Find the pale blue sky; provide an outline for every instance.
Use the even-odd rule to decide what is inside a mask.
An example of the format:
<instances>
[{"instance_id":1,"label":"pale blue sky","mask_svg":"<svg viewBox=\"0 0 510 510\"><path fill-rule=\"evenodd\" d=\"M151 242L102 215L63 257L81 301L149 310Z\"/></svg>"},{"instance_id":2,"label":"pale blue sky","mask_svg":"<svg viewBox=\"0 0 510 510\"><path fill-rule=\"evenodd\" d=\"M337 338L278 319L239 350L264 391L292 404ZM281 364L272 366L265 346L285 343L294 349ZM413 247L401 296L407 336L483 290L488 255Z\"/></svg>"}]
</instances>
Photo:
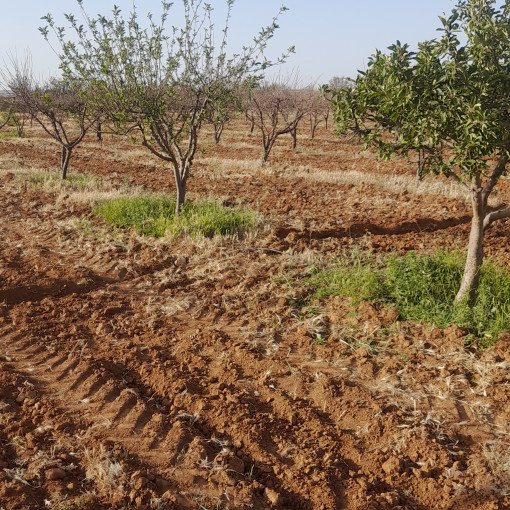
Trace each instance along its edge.
<instances>
[{"instance_id":1,"label":"pale blue sky","mask_svg":"<svg viewBox=\"0 0 510 510\"><path fill-rule=\"evenodd\" d=\"M270 44L269 55L274 57L292 45L296 45L296 52L282 70L282 74L298 71L303 81L327 82L333 75L354 77L358 69L364 69L369 55L373 53L375 48L384 49L398 39L413 44L419 41L436 37L439 24L438 15L450 12L455 3L451 0L282 0L236 0L230 29L229 48L233 51L250 42L261 26L267 25L282 3L290 9L281 18L277 34ZM2 4L0 20L0 66L12 53L22 57L26 49L30 49L35 74L46 77L57 72L58 60L37 30L42 24L40 17L50 12L64 25L63 12L79 13L77 3L71 0L0 0ZM110 13L113 4L118 4L126 14L134 3L130 0L84 0L85 8L90 15ZM156 14L160 12L160 0L137 0L137 4L140 15L149 10ZM172 9L169 24L180 25L180 0L175 0L175 5ZM221 13L224 9L225 0L209 0L218 15L218 25L221 25Z\"/></svg>"}]
</instances>

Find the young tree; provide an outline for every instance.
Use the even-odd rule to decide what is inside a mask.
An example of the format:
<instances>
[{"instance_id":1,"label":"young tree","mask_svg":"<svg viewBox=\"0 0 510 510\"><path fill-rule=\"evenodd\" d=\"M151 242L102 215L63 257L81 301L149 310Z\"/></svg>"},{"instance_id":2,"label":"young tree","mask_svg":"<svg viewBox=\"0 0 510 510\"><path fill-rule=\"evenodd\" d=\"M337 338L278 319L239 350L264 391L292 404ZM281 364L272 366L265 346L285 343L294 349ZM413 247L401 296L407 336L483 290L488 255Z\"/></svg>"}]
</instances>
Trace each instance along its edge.
<instances>
[{"instance_id":1,"label":"young tree","mask_svg":"<svg viewBox=\"0 0 510 510\"><path fill-rule=\"evenodd\" d=\"M37 84L33 77L30 60L28 59L21 65L16 61L12 61L12 68L4 72L4 79L12 96L14 112L21 118L25 119L25 114L39 124L46 133L61 146L61 178L66 180L69 163L73 150L83 139L88 130L94 122L87 117L87 104L79 88L57 79L50 79L46 84ZM23 129L24 124L17 120L17 129Z\"/></svg>"},{"instance_id":2,"label":"young tree","mask_svg":"<svg viewBox=\"0 0 510 510\"><path fill-rule=\"evenodd\" d=\"M219 144L225 125L230 121L235 114L241 110L241 95L238 88L234 89L226 88L221 82L211 87L211 92L212 94L215 87L216 91L210 106L207 110L207 115L206 120L213 126L215 143Z\"/></svg>"},{"instance_id":3,"label":"young tree","mask_svg":"<svg viewBox=\"0 0 510 510\"><path fill-rule=\"evenodd\" d=\"M184 11L184 27L179 30L174 27L169 33L165 27L172 3L163 1L161 18L157 23L149 13L147 28L140 26L135 6L126 20L118 7L114 7L112 18L99 16L95 19L88 16L83 7L83 0L78 0L84 21L82 26L74 15L65 15L77 39L75 43L68 39L64 29L56 26L51 15L45 17L48 26L39 29L47 39L52 28L60 46L61 65L66 79L82 83L89 102L109 120L120 128L126 125L137 129L143 145L152 153L171 165L177 191L176 215L185 200L186 186L196 151L201 127L209 112L217 107L223 96L218 90L217 84L221 84L223 90L233 90L242 85L247 76L261 73L272 64L264 55L267 44L276 31L278 15L287 9L282 7L269 26L262 29L251 45L229 56L227 52L227 36L234 0L226 0L227 12L225 23L217 45L212 15L212 7L201 0L182 0ZM281 63L285 58L285 54L274 63Z\"/></svg>"},{"instance_id":4,"label":"young tree","mask_svg":"<svg viewBox=\"0 0 510 510\"><path fill-rule=\"evenodd\" d=\"M324 120L327 128L327 115L329 115L330 105L326 100L320 89L318 90L310 89L306 91L308 93L309 109L308 117L310 130L310 138L314 139L316 130L320 123Z\"/></svg>"},{"instance_id":5,"label":"young tree","mask_svg":"<svg viewBox=\"0 0 510 510\"><path fill-rule=\"evenodd\" d=\"M11 116L13 112L13 106L11 97L4 97L0 96L0 110L1 114L0 121L0 130L7 125L11 119Z\"/></svg>"},{"instance_id":6,"label":"young tree","mask_svg":"<svg viewBox=\"0 0 510 510\"><path fill-rule=\"evenodd\" d=\"M352 89L340 89L335 96L336 116L340 132L353 130L362 136L366 145L375 148L383 157L396 153L407 155L412 151L420 153L419 170L424 173L441 173L463 185L469 194L473 213L465 269L456 302L475 297L483 255L483 233L495 220L510 217L510 208L489 212L488 200L500 177L506 173L510 152L510 1L500 8L495 8L495 0L467 0L458 2L450 17L440 17L442 35L439 39L420 43L416 53L410 51L408 46L399 42L389 47L389 55L378 51L370 58L368 69L358 77ZM462 40L456 35L463 31Z\"/></svg>"},{"instance_id":7,"label":"young tree","mask_svg":"<svg viewBox=\"0 0 510 510\"><path fill-rule=\"evenodd\" d=\"M262 163L265 164L278 137L290 133L293 140L293 147L296 147L297 126L309 110L310 104L306 95L301 91L276 82L263 87L252 90L250 94L245 95L243 103L243 109L247 118L251 121L252 125L257 127L261 134L263 150Z\"/></svg>"}]
</instances>

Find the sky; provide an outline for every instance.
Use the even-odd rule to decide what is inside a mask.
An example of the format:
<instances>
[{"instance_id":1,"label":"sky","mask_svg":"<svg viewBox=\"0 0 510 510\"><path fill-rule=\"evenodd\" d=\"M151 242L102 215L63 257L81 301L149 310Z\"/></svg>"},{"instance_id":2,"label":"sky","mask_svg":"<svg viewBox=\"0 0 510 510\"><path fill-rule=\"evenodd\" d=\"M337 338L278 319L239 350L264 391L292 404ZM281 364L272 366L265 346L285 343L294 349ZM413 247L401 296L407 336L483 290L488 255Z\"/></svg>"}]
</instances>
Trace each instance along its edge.
<instances>
[{"instance_id":1,"label":"sky","mask_svg":"<svg viewBox=\"0 0 510 510\"><path fill-rule=\"evenodd\" d=\"M296 51L278 71L282 77L298 75L303 83L326 83L334 76L355 77L358 70L364 70L369 56L377 49L384 50L397 39L415 46L417 42L438 37L439 15L450 13L455 4L453 0L303 0L236 0L229 29L229 49L233 52L250 43L261 27L268 25L283 3L289 10L281 15L278 23L280 27L268 47L268 56L273 59L294 44ZM40 78L58 75L58 57L37 29L45 23L40 18L48 13L52 14L58 24L65 25L64 13L80 14L79 8L75 0L0 0L3 5L0 20L0 66L9 66L12 57L22 60L28 49L31 55L34 74ZM99 13L107 16L115 3L127 14L133 6L133 0L82 0L88 15L94 16ZM149 11L156 15L161 12L161 2L157 0L137 0L136 4L141 18ZM182 18L181 0L175 0L167 24L180 26ZM226 0L208 0L217 15L216 26L221 29Z\"/></svg>"}]
</instances>

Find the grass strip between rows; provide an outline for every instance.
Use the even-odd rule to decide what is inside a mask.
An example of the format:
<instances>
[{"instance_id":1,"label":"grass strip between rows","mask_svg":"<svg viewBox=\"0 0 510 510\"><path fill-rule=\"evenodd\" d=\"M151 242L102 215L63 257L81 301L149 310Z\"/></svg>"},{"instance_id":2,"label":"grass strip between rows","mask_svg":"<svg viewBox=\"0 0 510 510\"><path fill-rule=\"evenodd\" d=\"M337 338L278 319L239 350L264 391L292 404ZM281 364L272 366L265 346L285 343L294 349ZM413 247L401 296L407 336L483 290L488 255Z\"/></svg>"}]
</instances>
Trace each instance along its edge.
<instances>
[{"instance_id":1,"label":"grass strip between rows","mask_svg":"<svg viewBox=\"0 0 510 510\"><path fill-rule=\"evenodd\" d=\"M481 346L489 346L497 340L499 333L510 329L510 273L494 261L486 260L481 269L479 287L475 301L469 305L468 301L455 305L454 300L459 287L464 268L465 256L458 251L448 252L439 249L436 253L428 255L419 255L413 252L404 257L391 255L376 262L368 255L364 255L358 252L352 256L339 260L335 264L320 268L312 267L306 282L310 292L307 301L323 300L332 295L351 297L355 306L363 300L383 303L387 306L396 306L402 319L430 323L440 328L453 324L466 329L476 336Z\"/></svg>"}]
</instances>

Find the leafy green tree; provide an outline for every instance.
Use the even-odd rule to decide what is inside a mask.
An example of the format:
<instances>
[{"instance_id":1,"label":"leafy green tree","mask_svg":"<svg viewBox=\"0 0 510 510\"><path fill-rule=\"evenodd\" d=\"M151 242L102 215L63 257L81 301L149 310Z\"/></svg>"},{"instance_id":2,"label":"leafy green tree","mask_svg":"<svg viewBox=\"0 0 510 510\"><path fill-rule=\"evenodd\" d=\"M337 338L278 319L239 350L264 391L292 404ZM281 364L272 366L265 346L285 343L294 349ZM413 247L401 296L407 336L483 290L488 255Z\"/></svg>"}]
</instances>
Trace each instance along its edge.
<instances>
[{"instance_id":1,"label":"leafy green tree","mask_svg":"<svg viewBox=\"0 0 510 510\"><path fill-rule=\"evenodd\" d=\"M388 157L396 153L407 156L411 153L419 153L418 171L421 176L427 173L442 174L456 181L466 189L470 199L473 213L465 268L456 302L475 297L483 255L483 232L497 219L510 217L510 208L493 211L487 206L489 198L499 180L506 172L510 153L510 1L506 0L502 7L496 9L494 0L467 0L458 2L449 17L441 17L440 38L419 44L417 52L410 51L409 46L398 42L390 47L388 55L378 51L370 58L367 71L359 74L352 88L343 88L336 92L334 103L338 128L341 133L354 131L362 137L366 146L376 149L382 157Z\"/></svg>"},{"instance_id":2,"label":"leafy green tree","mask_svg":"<svg viewBox=\"0 0 510 510\"><path fill-rule=\"evenodd\" d=\"M56 26L53 17L49 14L43 18L47 24L39 30L48 40L51 30L58 41L62 70L67 81L81 83L90 105L100 112L101 116L121 129L138 131L142 145L171 166L177 191L176 214L185 200L186 186L198 144L200 130L210 111L216 109L224 98L218 90L233 90L242 85L246 77L262 73L269 66L283 61L286 55L271 63L264 55L267 44L276 31L279 14L287 9L283 6L269 25L261 30L250 46L243 47L239 53L227 54L227 36L234 0L226 0L227 11L225 23L219 37L212 20L212 7L201 0L182 0L184 11L184 27L167 29L167 21L172 4L163 0L161 18L157 21L149 14L147 27L141 26L135 6L126 20L118 7L114 7L112 17L90 18L84 9L82 0L78 0L84 22L80 23L73 14L65 16L75 36L75 41L68 37L64 28Z\"/></svg>"}]
</instances>

